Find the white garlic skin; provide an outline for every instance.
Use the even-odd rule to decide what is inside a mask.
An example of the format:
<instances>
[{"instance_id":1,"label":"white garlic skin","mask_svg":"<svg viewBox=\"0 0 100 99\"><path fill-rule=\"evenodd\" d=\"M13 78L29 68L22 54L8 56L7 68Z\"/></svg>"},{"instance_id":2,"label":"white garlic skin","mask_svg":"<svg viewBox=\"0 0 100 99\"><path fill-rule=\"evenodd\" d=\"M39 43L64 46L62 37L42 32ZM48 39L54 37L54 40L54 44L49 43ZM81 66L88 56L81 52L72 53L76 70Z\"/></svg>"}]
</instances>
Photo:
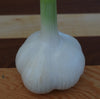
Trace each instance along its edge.
<instances>
[{"instance_id":1,"label":"white garlic skin","mask_svg":"<svg viewBox=\"0 0 100 99\"><path fill-rule=\"evenodd\" d=\"M59 32L59 37L58 44L56 41L54 44L51 42L55 40L47 41L47 42L40 37L40 31L31 35L20 48L16 56L16 65L17 69L21 75L23 81L26 88L30 90L32 92L39 94L44 94L49 92L55 89L62 90L70 88L74 86L78 81L80 77L84 71L85 63L85 58L82 51L81 47L77 40L71 36Z\"/></svg>"}]
</instances>

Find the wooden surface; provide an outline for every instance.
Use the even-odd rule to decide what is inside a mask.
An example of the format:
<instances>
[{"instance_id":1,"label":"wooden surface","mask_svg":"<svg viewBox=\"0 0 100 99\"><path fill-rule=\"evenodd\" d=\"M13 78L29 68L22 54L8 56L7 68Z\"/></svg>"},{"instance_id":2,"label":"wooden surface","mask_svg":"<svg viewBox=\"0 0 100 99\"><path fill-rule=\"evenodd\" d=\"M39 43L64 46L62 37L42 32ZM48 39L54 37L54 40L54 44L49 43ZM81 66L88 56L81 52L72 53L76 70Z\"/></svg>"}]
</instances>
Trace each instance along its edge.
<instances>
[{"instance_id":1,"label":"wooden surface","mask_svg":"<svg viewBox=\"0 0 100 99\"><path fill-rule=\"evenodd\" d=\"M41 0L27 0L29 1L25 0L8 0L10 1L6 0L1 0L0 3L0 14L39 14L40 12L40 6L39 1ZM58 13L100 13L100 0L57 0L58 9Z\"/></svg>"},{"instance_id":2,"label":"wooden surface","mask_svg":"<svg viewBox=\"0 0 100 99\"><path fill-rule=\"evenodd\" d=\"M82 48L86 58L86 64L89 65L100 65L100 14L60 14L62 15L58 15L58 28L60 31L70 35L74 36L78 39L82 46ZM15 56L18 50L18 49L23 43L26 37L28 37L28 36L36 31L40 30L40 16L38 15L11 15L7 16L3 15L5 16L0 16L0 61L0 67L15 67Z\"/></svg>"},{"instance_id":3,"label":"wooden surface","mask_svg":"<svg viewBox=\"0 0 100 99\"><path fill-rule=\"evenodd\" d=\"M82 0L84 1L76 0L57 0L58 8L58 13L64 13L59 15L58 16L58 27L60 31L70 35L74 36L78 39L82 46L82 48L86 58L86 64L91 65L100 65L100 13L97 12L100 12L100 0ZM36 31L40 30L40 15L35 15L40 13L39 10L39 0L24 0L18 1L20 0L15 1L11 0L7 1L3 0L0 3L0 15L1 13L0 20L0 66L1 68L6 67L15 67L15 56L17 52L19 47L21 46L25 39L27 37L32 33ZM4 14L32 14L30 15L2 15ZM67 14L69 13L76 13L74 14ZM77 13L82 13L80 14L75 14Z\"/></svg>"},{"instance_id":4,"label":"wooden surface","mask_svg":"<svg viewBox=\"0 0 100 99\"><path fill-rule=\"evenodd\" d=\"M15 57L17 52L19 48L23 43L25 40L25 38L21 38L19 39L0 39L0 68L8 68L15 67ZM86 64L89 65L100 65L100 37L76 37L76 38L80 43L82 46L83 51L85 55L86 60Z\"/></svg>"},{"instance_id":5,"label":"wooden surface","mask_svg":"<svg viewBox=\"0 0 100 99\"><path fill-rule=\"evenodd\" d=\"M32 93L25 88L22 82L21 78L19 74L16 70L15 68L10 69L12 68L7 69L9 68L4 68L0 69L0 99L100 99L100 66L96 66L90 67L92 66L87 66L85 69L85 71L78 83L72 88L68 90L62 91L54 91L48 94L44 95L39 95Z\"/></svg>"},{"instance_id":6,"label":"wooden surface","mask_svg":"<svg viewBox=\"0 0 100 99\"><path fill-rule=\"evenodd\" d=\"M100 36L100 14L60 14L62 15L58 15L58 28L60 31L73 36ZM9 16L0 16L0 38L25 38L29 36L31 34L35 32L40 30L40 15L11 15Z\"/></svg>"}]
</instances>

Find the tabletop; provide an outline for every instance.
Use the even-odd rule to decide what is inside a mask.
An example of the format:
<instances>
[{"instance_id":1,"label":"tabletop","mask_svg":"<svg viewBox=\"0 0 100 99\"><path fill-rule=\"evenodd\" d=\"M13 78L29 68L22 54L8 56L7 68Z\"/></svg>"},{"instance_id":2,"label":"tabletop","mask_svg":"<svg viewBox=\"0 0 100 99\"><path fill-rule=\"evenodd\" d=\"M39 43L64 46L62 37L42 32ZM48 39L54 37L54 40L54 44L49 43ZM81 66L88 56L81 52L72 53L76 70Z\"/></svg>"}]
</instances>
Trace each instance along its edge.
<instances>
[{"instance_id":1,"label":"tabletop","mask_svg":"<svg viewBox=\"0 0 100 99\"><path fill-rule=\"evenodd\" d=\"M0 68L0 98L3 99L88 99L86 98L91 99L100 99L100 66L86 66L85 69L84 73L81 77L79 81L74 87L64 91L59 91L55 90L50 93L44 95L40 95L32 93L25 88L23 84L20 76L16 69L17 68Z\"/></svg>"}]
</instances>

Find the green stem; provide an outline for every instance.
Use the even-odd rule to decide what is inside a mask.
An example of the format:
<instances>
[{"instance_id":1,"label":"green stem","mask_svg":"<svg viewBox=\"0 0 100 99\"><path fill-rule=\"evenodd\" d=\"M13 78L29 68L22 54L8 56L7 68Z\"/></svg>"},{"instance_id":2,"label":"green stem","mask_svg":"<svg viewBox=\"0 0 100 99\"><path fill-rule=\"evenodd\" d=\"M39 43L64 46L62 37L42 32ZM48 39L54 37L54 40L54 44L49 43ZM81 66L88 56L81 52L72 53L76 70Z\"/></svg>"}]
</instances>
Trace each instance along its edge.
<instances>
[{"instance_id":1,"label":"green stem","mask_svg":"<svg viewBox=\"0 0 100 99\"><path fill-rule=\"evenodd\" d=\"M50 38L50 39L53 38L58 35L57 22L57 13L56 0L40 0L40 4L41 18L41 31L42 33L41 34L43 37Z\"/></svg>"}]
</instances>

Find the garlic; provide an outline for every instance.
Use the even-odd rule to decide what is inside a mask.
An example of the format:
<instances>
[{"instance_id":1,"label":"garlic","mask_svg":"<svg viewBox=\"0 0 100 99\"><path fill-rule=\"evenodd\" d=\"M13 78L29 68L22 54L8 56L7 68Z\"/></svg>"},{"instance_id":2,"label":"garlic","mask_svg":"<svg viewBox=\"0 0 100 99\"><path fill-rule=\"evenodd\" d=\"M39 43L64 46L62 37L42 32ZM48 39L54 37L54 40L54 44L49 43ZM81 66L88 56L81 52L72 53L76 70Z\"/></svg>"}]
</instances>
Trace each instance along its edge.
<instances>
[{"instance_id":1,"label":"garlic","mask_svg":"<svg viewBox=\"0 0 100 99\"><path fill-rule=\"evenodd\" d=\"M85 58L82 51L81 47L79 43L76 39L71 36L65 34L58 31L57 27L57 23L56 4L56 0L40 0L41 8L41 30L33 34L29 37L27 39L24 43L20 48L16 56L16 65L17 69L21 75L23 82L27 89L28 89L32 92L40 94L44 94L49 92L55 89L62 90L70 88L74 86L78 81L84 70L85 62Z\"/></svg>"}]
</instances>

